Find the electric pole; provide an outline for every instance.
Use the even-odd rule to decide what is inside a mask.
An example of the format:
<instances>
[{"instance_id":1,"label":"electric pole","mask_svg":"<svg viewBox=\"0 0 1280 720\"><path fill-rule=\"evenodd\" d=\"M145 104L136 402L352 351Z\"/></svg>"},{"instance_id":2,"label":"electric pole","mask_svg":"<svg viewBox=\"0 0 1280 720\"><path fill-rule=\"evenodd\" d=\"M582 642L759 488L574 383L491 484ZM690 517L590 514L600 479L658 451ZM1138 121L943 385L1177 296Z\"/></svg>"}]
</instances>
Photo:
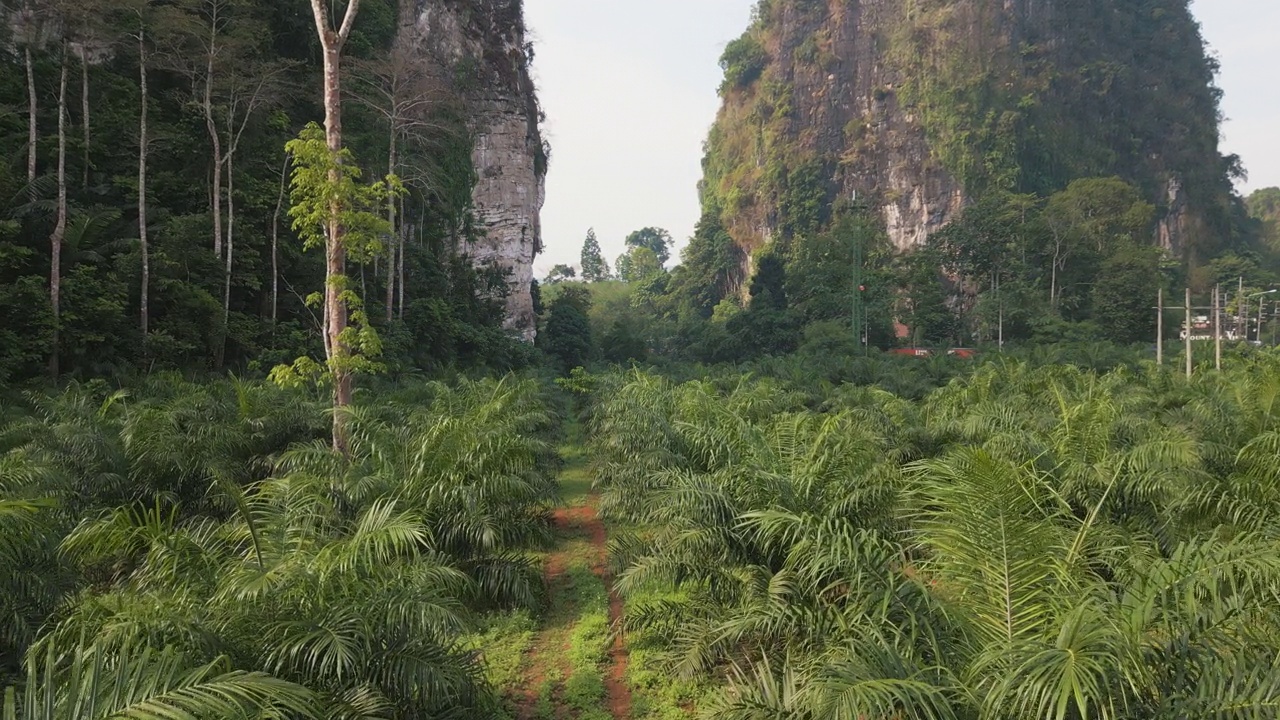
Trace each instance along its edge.
<instances>
[{"instance_id":1,"label":"electric pole","mask_svg":"<svg viewBox=\"0 0 1280 720\"><path fill-rule=\"evenodd\" d=\"M1241 334L1241 328L1246 328L1243 331L1243 340L1247 342L1247 330L1246 326L1248 313L1245 308L1244 287L1244 280L1242 276L1239 279L1239 288L1237 298L1237 335Z\"/></svg>"},{"instance_id":2,"label":"electric pole","mask_svg":"<svg viewBox=\"0 0 1280 720\"><path fill-rule=\"evenodd\" d=\"M1222 367L1222 344L1221 321L1221 292L1220 285L1216 285L1214 291L1214 295L1212 311L1214 315L1213 320L1215 347L1215 366L1216 370L1221 371Z\"/></svg>"},{"instance_id":3,"label":"electric pole","mask_svg":"<svg viewBox=\"0 0 1280 720\"><path fill-rule=\"evenodd\" d=\"M1192 336L1193 324L1192 311L1191 290L1187 287L1185 298L1185 307L1186 317L1185 324L1186 328L1185 339L1186 373L1188 380L1192 377L1194 368L1192 350Z\"/></svg>"},{"instance_id":4,"label":"electric pole","mask_svg":"<svg viewBox=\"0 0 1280 720\"><path fill-rule=\"evenodd\" d=\"M863 295L865 288L863 277L863 254L860 240L856 235L852 238L853 248L852 288L853 292L851 312L852 318L852 327L854 338L860 348L865 351L864 335L865 329L863 320L864 316Z\"/></svg>"},{"instance_id":5,"label":"electric pole","mask_svg":"<svg viewBox=\"0 0 1280 720\"><path fill-rule=\"evenodd\" d=\"M1157 341L1157 362L1158 366L1163 367L1164 363L1164 343L1163 339L1164 331L1164 295L1163 290L1161 287L1158 292L1158 298Z\"/></svg>"}]
</instances>

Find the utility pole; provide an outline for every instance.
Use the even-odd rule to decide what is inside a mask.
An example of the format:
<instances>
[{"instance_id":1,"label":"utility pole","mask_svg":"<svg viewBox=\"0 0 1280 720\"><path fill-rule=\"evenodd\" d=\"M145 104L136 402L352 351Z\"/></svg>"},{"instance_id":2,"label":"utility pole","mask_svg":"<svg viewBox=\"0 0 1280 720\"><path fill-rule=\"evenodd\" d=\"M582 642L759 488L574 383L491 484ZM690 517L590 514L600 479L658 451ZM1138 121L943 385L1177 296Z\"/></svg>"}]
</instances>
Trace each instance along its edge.
<instances>
[{"instance_id":1,"label":"utility pole","mask_svg":"<svg viewBox=\"0 0 1280 720\"><path fill-rule=\"evenodd\" d=\"M853 253L852 286L853 294L851 311L853 336L860 348L865 350L864 337L864 319L863 296L865 289L863 281L863 266L862 247L859 238L855 236L853 240Z\"/></svg>"},{"instance_id":2,"label":"utility pole","mask_svg":"<svg viewBox=\"0 0 1280 720\"><path fill-rule=\"evenodd\" d=\"M1267 293L1261 293L1259 301L1258 328L1256 338L1258 345L1261 346L1262 342L1263 322L1265 301Z\"/></svg>"},{"instance_id":3,"label":"utility pole","mask_svg":"<svg viewBox=\"0 0 1280 720\"><path fill-rule=\"evenodd\" d=\"M1242 275L1239 279L1239 288L1237 298L1237 302L1238 306L1237 311L1237 335L1241 334L1240 328L1244 328L1243 333L1242 339L1247 343L1248 338L1247 327L1245 327L1247 323L1248 312L1245 308L1244 283Z\"/></svg>"},{"instance_id":4,"label":"utility pole","mask_svg":"<svg viewBox=\"0 0 1280 720\"><path fill-rule=\"evenodd\" d=\"M1157 340L1157 362L1158 366L1163 367L1164 363L1164 343L1163 339L1164 331L1164 295L1162 287L1158 293L1158 301Z\"/></svg>"},{"instance_id":5,"label":"utility pole","mask_svg":"<svg viewBox=\"0 0 1280 720\"><path fill-rule=\"evenodd\" d=\"M1185 341L1186 369L1186 374L1188 379L1192 378L1194 369L1192 351L1193 351L1192 340L1193 325L1191 292L1190 288L1186 288L1185 307L1186 317L1185 324L1186 328Z\"/></svg>"},{"instance_id":6,"label":"utility pole","mask_svg":"<svg viewBox=\"0 0 1280 720\"><path fill-rule=\"evenodd\" d=\"M1216 370L1221 371L1222 367L1222 344L1221 321L1221 293L1220 286L1216 285L1214 291L1213 307L1212 311L1214 314L1213 319L1215 346L1215 366Z\"/></svg>"},{"instance_id":7,"label":"utility pole","mask_svg":"<svg viewBox=\"0 0 1280 720\"><path fill-rule=\"evenodd\" d=\"M1273 295L1280 291L1273 288L1273 289L1257 293L1246 298L1242 297L1240 301L1242 305L1246 303L1254 297L1259 297L1258 329L1256 337L1258 345L1262 345L1262 338L1265 309L1265 303L1267 296ZM1247 326L1243 340L1247 342L1249 338ZM1273 336L1274 334L1274 324L1273 326Z\"/></svg>"}]
</instances>

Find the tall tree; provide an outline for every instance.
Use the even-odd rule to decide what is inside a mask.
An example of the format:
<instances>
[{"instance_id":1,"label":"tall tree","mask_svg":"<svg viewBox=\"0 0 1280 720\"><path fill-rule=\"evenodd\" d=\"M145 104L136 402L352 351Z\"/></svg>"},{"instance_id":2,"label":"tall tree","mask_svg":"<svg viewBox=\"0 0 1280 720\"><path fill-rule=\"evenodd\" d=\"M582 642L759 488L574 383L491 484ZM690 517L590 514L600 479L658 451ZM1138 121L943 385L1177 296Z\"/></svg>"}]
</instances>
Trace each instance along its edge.
<instances>
[{"instance_id":1,"label":"tall tree","mask_svg":"<svg viewBox=\"0 0 1280 720\"><path fill-rule=\"evenodd\" d=\"M387 58L357 60L353 65L353 98L384 118L388 132L388 175L401 175L402 145L405 141L420 143L426 131L439 128L429 120L429 110L443 98L442 84L425 56L416 48L397 41ZM388 323L392 320L398 280L398 254L402 254L404 233L397 232L398 198L392 197L386 208L387 220L391 227L387 244L387 281L385 291L385 318Z\"/></svg>"},{"instance_id":2,"label":"tall tree","mask_svg":"<svg viewBox=\"0 0 1280 720\"><path fill-rule=\"evenodd\" d=\"M592 333L589 317L591 305L591 293L586 287L576 284L566 286L550 304L545 332L539 335L538 342L556 362L561 373L567 376L574 368L584 366L589 360L593 346Z\"/></svg>"},{"instance_id":3,"label":"tall tree","mask_svg":"<svg viewBox=\"0 0 1280 720\"><path fill-rule=\"evenodd\" d=\"M628 282L639 282L654 276L664 271L663 267L658 255L648 246L631 246L628 252L618 257L615 263L618 278Z\"/></svg>"},{"instance_id":4,"label":"tall tree","mask_svg":"<svg viewBox=\"0 0 1280 720\"><path fill-rule=\"evenodd\" d=\"M90 67L95 52L100 52L110 44L109 33L106 22L106 5L103 0L62 0L62 4L70 6L61 13L68 21L68 28L79 64L81 85L82 175L82 185L87 188L90 180L92 137Z\"/></svg>"},{"instance_id":5,"label":"tall tree","mask_svg":"<svg viewBox=\"0 0 1280 720\"><path fill-rule=\"evenodd\" d=\"M1105 337L1117 343L1134 343L1148 340L1156 333L1156 317L1151 311L1150 297L1156 296L1161 284L1159 268L1160 252L1155 248L1128 241L1121 243L1114 253L1100 264L1091 292L1092 317Z\"/></svg>"},{"instance_id":6,"label":"tall tree","mask_svg":"<svg viewBox=\"0 0 1280 720\"><path fill-rule=\"evenodd\" d=\"M600 246L593 228L588 231L581 253L581 266L583 279L589 282L598 282L610 279L611 275L610 269L602 255Z\"/></svg>"},{"instance_id":7,"label":"tall tree","mask_svg":"<svg viewBox=\"0 0 1280 720\"><path fill-rule=\"evenodd\" d=\"M353 379L348 360L352 354L346 338L348 323L348 308L346 294L346 246L344 242L343 214L347 209L341 196L335 194L328 199L326 230L325 343L332 375L334 413L332 431L333 448L345 455L350 447L345 425L345 411L352 401ZM328 172L330 186L338 187L341 181L342 125L342 52L354 26L361 0L349 0L340 24L335 29L329 18L327 3L322 0L310 0L314 21L323 53L323 101L325 113L325 137L328 150L332 157L332 166Z\"/></svg>"},{"instance_id":8,"label":"tall tree","mask_svg":"<svg viewBox=\"0 0 1280 720\"><path fill-rule=\"evenodd\" d=\"M573 267L563 264L558 264L552 268L545 281L550 284L576 279L576 272Z\"/></svg>"},{"instance_id":9,"label":"tall tree","mask_svg":"<svg viewBox=\"0 0 1280 720\"><path fill-rule=\"evenodd\" d=\"M236 217L235 212L235 157L245 133L258 111L279 99L285 89L279 81L287 65L282 63L255 62L243 57L236 72L228 73L226 89L220 114L225 135L222 160L226 165L226 209L223 320L224 341L219 350L220 354L225 351L225 336L229 321L234 263Z\"/></svg>"},{"instance_id":10,"label":"tall tree","mask_svg":"<svg viewBox=\"0 0 1280 720\"><path fill-rule=\"evenodd\" d=\"M67 45L64 39L60 54L60 76L58 102L57 202L55 226L50 237L51 251L50 276L50 295L53 317L52 351L50 357L50 373L55 380L61 372L59 368L61 308L61 260L63 243L66 235L68 208L68 198L66 178L66 154L67 150L66 133L66 97L68 81Z\"/></svg>"},{"instance_id":11,"label":"tall tree","mask_svg":"<svg viewBox=\"0 0 1280 720\"><path fill-rule=\"evenodd\" d=\"M625 241L626 248L647 248L653 252L660 264L664 265L670 258L670 252L674 242L669 232L665 229L654 227L647 227L630 234Z\"/></svg>"},{"instance_id":12,"label":"tall tree","mask_svg":"<svg viewBox=\"0 0 1280 720\"><path fill-rule=\"evenodd\" d=\"M1139 191L1119 178L1085 178L1073 182L1064 190L1053 195L1047 202L1043 216L1052 236L1050 302L1056 310L1063 304L1064 294L1089 280L1087 272L1119 242L1138 241L1149 234L1155 208L1144 201Z\"/></svg>"},{"instance_id":13,"label":"tall tree","mask_svg":"<svg viewBox=\"0 0 1280 720\"><path fill-rule=\"evenodd\" d=\"M36 0L23 0L20 8L21 26L23 31L20 36L23 52L27 98L28 143L27 148L27 183L33 182L37 175L37 157L39 136L38 121L38 96L35 77L33 47L39 43L42 30L43 9Z\"/></svg>"},{"instance_id":14,"label":"tall tree","mask_svg":"<svg viewBox=\"0 0 1280 720\"><path fill-rule=\"evenodd\" d=\"M279 233L280 219L286 192L291 154L286 152L280 172L280 182L277 200L272 219L271 232L271 270L272 274L271 291L271 320L273 324L278 321L279 291L280 272L279 267Z\"/></svg>"},{"instance_id":15,"label":"tall tree","mask_svg":"<svg viewBox=\"0 0 1280 720\"><path fill-rule=\"evenodd\" d=\"M150 129L150 66L152 59L152 28L157 10L153 6L153 0L131 0L117 4L117 11L121 13L119 23L121 36L127 38L136 45L138 66L139 98L138 121L137 187L136 205L138 217L138 233L140 257L140 272L139 328L144 337L150 332L150 321L151 249L149 239L149 219L148 184L151 134Z\"/></svg>"},{"instance_id":16,"label":"tall tree","mask_svg":"<svg viewBox=\"0 0 1280 720\"><path fill-rule=\"evenodd\" d=\"M253 48L262 41L265 31L248 17L251 9L241 0L179 0L168 17L169 22L164 35L167 47L164 56L167 66L188 80L193 99L200 109L210 149L211 179L209 193L210 210L213 229L213 248L216 256L223 258L225 235L223 212L224 167L227 163L226 147L218 110L229 101L225 95L242 85L242 80L227 77L232 74L247 75L251 73L246 66L253 55Z\"/></svg>"},{"instance_id":17,"label":"tall tree","mask_svg":"<svg viewBox=\"0 0 1280 720\"><path fill-rule=\"evenodd\" d=\"M148 66L149 58L145 13L139 8L137 35L139 58L139 75L140 89L139 122L138 183L137 200L139 237L141 261L140 314L140 328L144 338L149 333L150 319L149 303L150 285L150 253L147 222L148 216L147 193L149 138L148 118L149 88Z\"/></svg>"}]
</instances>

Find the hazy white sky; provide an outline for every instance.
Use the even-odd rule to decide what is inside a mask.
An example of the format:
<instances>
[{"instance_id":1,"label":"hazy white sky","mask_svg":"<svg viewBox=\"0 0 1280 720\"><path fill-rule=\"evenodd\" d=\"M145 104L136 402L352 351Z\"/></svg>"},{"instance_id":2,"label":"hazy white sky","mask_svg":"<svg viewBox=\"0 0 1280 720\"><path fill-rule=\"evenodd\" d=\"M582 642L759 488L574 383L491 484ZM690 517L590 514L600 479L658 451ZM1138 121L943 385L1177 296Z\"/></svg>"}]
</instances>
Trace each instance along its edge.
<instances>
[{"instance_id":1,"label":"hazy white sky","mask_svg":"<svg viewBox=\"0 0 1280 720\"><path fill-rule=\"evenodd\" d=\"M691 233L699 215L696 185L701 176L702 143L720 105L716 93L721 75L717 62L725 44L745 30L754 0L525 0L526 14L536 48L535 70L553 152L543 216L545 251L534 265L539 278L557 263L576 265L587 229L594 226L609 264L621 253L626 234L650 224L669 229L681 247ZM1224 151L1240 154L1251 175L1245 189L1280 184L1280 96L1273 73L1280 72L1280 43L1274 34L1280 25L1280 3L1275 0L1192 0L1208 42L1223 64L1219 84L1225 91Z\"/></svg>"}]
</instances>

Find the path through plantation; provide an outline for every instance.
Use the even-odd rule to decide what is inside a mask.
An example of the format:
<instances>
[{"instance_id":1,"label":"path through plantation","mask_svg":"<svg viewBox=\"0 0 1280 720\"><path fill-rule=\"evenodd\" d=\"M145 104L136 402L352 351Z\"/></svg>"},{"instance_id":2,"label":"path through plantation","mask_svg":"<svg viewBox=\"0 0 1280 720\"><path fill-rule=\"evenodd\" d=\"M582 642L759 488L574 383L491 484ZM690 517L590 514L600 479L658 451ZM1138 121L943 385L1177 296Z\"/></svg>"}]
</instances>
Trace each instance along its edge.
<instances>
[{"instance_id":1,"label":"path through plantation","mask_svg":"<svg viewBox=\"0 0 1280 720\"><path fill-rule=\"evenodd\" d=\"M566 466L561 478L564 506L555 512L556 545L544 561L548 593L548 608L524 651L516 681L506 692L516 720L621 720L631 718L631 696L627 681L627 651L621 627L622 601L612 590L607 567L607 531L599 516L585 457L576 447L565 451Z\"/></svg>"}]
</instances>

